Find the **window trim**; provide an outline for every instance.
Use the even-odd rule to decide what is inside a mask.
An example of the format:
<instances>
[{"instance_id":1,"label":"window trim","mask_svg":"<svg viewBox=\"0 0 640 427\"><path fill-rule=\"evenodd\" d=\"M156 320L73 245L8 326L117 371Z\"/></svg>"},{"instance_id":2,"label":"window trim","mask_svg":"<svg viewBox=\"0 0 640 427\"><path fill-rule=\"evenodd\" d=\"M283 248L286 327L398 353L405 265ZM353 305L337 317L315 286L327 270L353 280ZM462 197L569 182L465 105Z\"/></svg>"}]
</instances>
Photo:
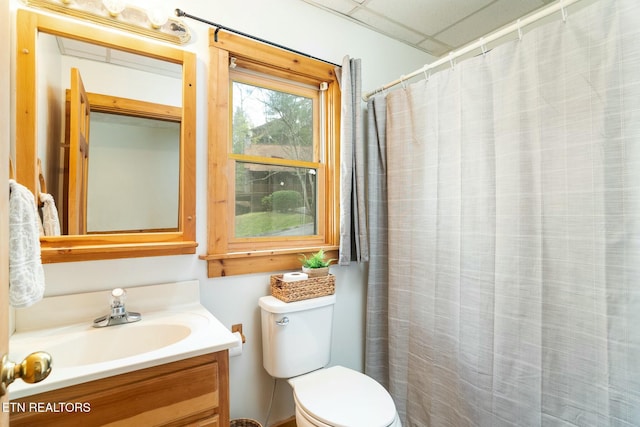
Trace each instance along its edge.
<instances>
[{"instance_id":1,"label":"window trim","mask_svg":"<svg viewBox=\"0 0 640 427\"><path fill-rule=\"evenodd\" d=\"M337 258L339 235L339 145L340 123L340 91L333 65L290 52L259 42L229 33L218 34L216 39L213 28L209 33L209 51L210 55L208 108L208 139L207 254L200 257L208 263L208 277L214 277L291 269L298 269L300 265L300 254L314 252L321 248L332 258ZM229 141L231 116L229 66L231 57L235 58L235 63L242 68L278 77L316 86L324 82L328 84L323 107L326 119L322 131L326 137L323 167L318 169L319 179L324 179L325 197L317 202L320 207L318 214L318 230L324 230L323 234L311 238L294 236L287 239L278 239L281 244L274 248L274 241L244 239L240 242L230 234L230 222L234 220L234 210L231 201L233 194L229 189L235 160L232 154Z\"/></svg>"}]
</instances>

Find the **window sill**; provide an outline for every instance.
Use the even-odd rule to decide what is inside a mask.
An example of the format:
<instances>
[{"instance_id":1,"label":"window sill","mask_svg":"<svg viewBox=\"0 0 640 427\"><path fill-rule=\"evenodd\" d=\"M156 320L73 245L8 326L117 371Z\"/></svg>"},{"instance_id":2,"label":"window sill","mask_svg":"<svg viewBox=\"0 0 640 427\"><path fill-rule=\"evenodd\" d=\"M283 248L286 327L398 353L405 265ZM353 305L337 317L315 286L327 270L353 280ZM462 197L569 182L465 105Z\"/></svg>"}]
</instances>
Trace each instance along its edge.
<instances>
[{"instance_id":1,"label":"window sill","mask_svg":"<svg viewBox=\"0 0 640 427\"><path fill-rule=\"evenodd\" d=\"M201 259L207 261L207 274L209 278L255 273L273 272L278 271L296 269L300 269L301 264L299 259L302 254L308 254L323 249L327 255L327 258L338 258L338 246L323 246L319 247L311 247L277 250L270 250L232 253L224 254L211 254L199 256Z\"/></svg>"}]
</instances>

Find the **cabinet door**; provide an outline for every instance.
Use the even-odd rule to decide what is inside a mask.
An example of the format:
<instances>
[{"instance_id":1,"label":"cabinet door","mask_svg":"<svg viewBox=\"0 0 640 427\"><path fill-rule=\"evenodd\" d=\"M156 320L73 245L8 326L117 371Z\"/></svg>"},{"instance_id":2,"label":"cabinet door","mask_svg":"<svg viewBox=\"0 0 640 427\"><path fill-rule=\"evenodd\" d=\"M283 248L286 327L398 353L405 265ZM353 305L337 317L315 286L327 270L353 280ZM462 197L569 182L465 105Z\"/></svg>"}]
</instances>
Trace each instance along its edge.
<instances>
[{"instance_id":1,"label":"cabinet door","mask_svg":"<svg viewBox=\"0 0 640 427\"><path fill-rule=\"evenodd\" d=\"M201 421L194 424L194 427L220 427L221 425L219 421L220 417L216 415L210 419Z\"/></svg>"},{"instance_id":2,"label":"cabinet door","mask_svg":"<svg viewBox=\"0 0 640 427\"><path fill-rule=\"evenodd\" d=\"M221 402L228 393L228 389L221 389L221 384L229 383L224 378L227 374L227 351L223 351L94 381L15 400L29 409L31 402L64 402L77 405L78 410L71 410L40 412L25 411L11 414L11 426L58 426L81 425L85 427L106 425L119 426L219 426L222 418L228 419L228 407L220 407Z\"/></svg>"},{"instance_id":3,"label":"cabinet door","mask_svg":"<svg viewBox=\"0 0 640 427\"><path fill-rule=\"evenodd\" d=\"M68 233L73 235L80 234L86 234L86 216L89 156L90 114L90 107L87 95L78 68L71 68L70 129L69 174L69 207L68 212L69 216Z\"/></svg>"}]
</instances>

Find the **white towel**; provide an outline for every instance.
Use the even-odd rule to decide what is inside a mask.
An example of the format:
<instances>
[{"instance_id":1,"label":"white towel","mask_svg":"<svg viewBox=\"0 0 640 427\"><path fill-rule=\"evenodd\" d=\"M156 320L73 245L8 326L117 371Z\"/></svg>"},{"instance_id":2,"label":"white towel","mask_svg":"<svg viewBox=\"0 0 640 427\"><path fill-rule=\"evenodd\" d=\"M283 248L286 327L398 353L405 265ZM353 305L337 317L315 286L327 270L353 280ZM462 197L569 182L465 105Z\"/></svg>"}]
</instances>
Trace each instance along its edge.
<instances>
[{"instance_id":1,"label":"white towel","mask_svg":"<svg viewBox=\"0 0 640 427\"><path fill-rule=\"evenodd\" d=\"M41 262L39 235L39 225L40 221L34 197L30 190L13 180L9 180L10 186L9 209L9 303L15 307L27 307L38 301L43 297L45 285L43 268Z\"/></svg>"},{"instance_id":2,"label":"white towel","mask_svg":"<svg viewBox=\"0 0 640 427\"><path fill-rule=\"evenodd\" d=\"M40 200L43 204L42 210L42 214L43 230L45 236L60 236L60 225L58 213L54 200L53 196L49 194L45 193L40 193Z\"/></svg>"}]
</instances>

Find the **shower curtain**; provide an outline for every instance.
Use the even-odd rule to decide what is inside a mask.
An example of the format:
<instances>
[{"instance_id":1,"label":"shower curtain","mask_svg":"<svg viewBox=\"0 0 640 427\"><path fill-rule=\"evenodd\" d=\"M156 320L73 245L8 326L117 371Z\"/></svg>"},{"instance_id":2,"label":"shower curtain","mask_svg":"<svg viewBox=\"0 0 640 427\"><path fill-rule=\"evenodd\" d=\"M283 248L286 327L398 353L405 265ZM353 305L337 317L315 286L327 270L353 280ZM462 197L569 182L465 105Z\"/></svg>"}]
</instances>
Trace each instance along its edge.
<instances>
[{"instance_id":1,"label":"shower curtain","mask_svg":"<svg viewBox=\"0 0 640 427\"><path fill-rule=\"evenodd\" d=\"M640 3L636 0L601 0L531 31L516 40L430 76L425 80L369 100L368 151L370 257L365 370L389 388L405 426L640 426Z\"/></svg>"}]
</instances>

